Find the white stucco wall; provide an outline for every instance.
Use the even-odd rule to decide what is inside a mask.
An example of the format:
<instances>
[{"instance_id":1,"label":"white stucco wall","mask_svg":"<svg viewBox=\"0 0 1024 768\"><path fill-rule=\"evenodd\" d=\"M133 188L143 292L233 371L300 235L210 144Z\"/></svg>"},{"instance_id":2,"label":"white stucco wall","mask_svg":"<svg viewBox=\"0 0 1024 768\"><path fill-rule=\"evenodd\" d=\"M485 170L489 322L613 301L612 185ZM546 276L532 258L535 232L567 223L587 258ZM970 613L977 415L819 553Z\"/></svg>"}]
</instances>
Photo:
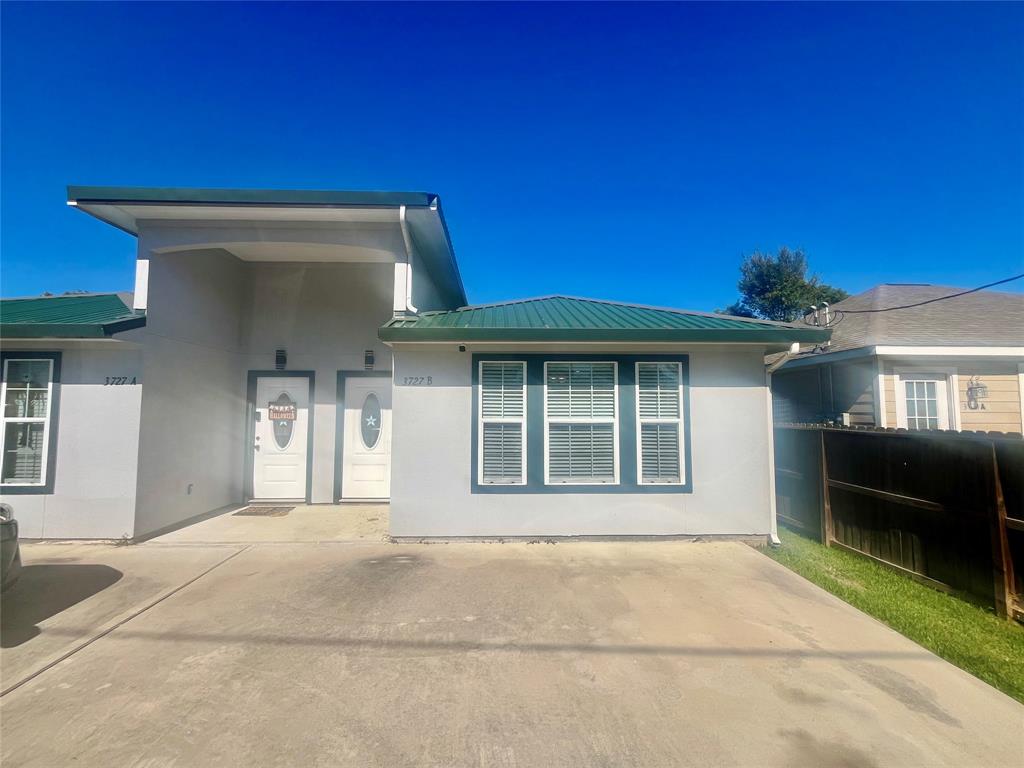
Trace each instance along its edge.
<instances>
[{"instance_id":1,"label":"white stucco wall","mask_svg":"<svg viewBox=\"0 0 1024 768\"><path fill-rule=\"evenodd\" d=\"M13 506L22 538L118 538L133 535L142 379L141 350L129 344L117 342L21 342L4 340L4 351L32 350L61 352L61 370L59 388L59 411L56 421L56 460L53 493L0 494L0 499ZM136 380L135 384L107 385L107 377L125 377Z\"/></svg>"},{"instance_id":2,"label":"white stucco wall","mask_svg":"<svg viewBox=\"0 0 1024 768\"><path fill-rule=\"evenodd\" d=\"M527 494L471 494L471 448L472 420L471 361L473 349L460 353L455 346L435 345L418 349L410 345L395 345L395 368L391 532L395 536L465 536L769 534L770 526L769 416L762 348L713 346L648 350L689 354L693 493L686 494L531 493ZM431 376L432 386L402 386L405 376ZM517 351L525 352L614 351L591 347Z\"/></svg>"}]
</instances>

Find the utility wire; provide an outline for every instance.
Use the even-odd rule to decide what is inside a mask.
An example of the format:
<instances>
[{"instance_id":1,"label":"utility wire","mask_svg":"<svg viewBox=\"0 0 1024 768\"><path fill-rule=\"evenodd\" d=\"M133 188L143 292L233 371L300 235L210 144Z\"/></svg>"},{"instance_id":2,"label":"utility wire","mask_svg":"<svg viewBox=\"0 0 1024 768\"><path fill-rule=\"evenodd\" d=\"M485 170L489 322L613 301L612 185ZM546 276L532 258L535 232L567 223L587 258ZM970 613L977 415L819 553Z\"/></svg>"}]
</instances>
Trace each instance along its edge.
<instances>
[{"instance_id":1,"label":"utility wire","mask_svg":"<svg viewBox=\"0 0 1024 768\"><path fill-rule=\"evenodd\" d=\"M909 304L890 307L857 310L837 309L830 308L829 312L834 313L834 319L827 324L820 324L809 321L810 314L805 315L803 319L805 324L817 327L834 327L848 314L864 314L885 312L913 308L951 299L981 291L991 287L1015 281L1024 278L1024 273L1016 275L974 288L943 296Z\"/></svg>"},{"instance_id":2,"label":"utility wire","mask_svg":"<svg viewBox=\"0 0 1024 768\"><path fill-rule=\"evenodd\" d=\"M855 310L842 310L844 314L858 314L882 312L912 308L950 299L980 291L994 286L1003 284L1024 278L1024 273L1017 275L974 288L956 293L919 302L905 305L875 309Z\"/></svg>"}]
</instances>

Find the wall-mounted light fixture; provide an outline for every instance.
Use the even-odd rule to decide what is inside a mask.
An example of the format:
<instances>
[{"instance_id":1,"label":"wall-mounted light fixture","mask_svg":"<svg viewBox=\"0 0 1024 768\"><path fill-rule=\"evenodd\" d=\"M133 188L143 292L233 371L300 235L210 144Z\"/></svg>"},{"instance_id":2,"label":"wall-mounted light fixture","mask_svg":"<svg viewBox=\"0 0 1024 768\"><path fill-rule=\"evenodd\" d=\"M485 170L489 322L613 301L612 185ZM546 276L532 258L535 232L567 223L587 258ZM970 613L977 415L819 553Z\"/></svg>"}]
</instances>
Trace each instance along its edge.
<instances>
[{"instance_id":1,"label":"wall-mounted light fixture","mask_svg":"<svg viewBox=\"0 0 1024 768\"><path fill-rule=\"evenodd\" d=\"M985 410L985 405L980 401L987 398L989 393L987 385L983 383L977 375L970 377L966 390L967 405L970 410Z\"/></svg>"},{"instance_id":2,"label":"wall-mounted light fixture","mask_svg":"<svg viewBox=\"0 0 1024 768\"><path fill-rule=\"evenodd\" d=\"M373 370L375 363L375 355L374 350L364 350L364 370Z\"/></svg>"},{"instance_id":3,"label":"wall-mounted light fixture","mask_svg":"<svg viewBox=\"0 0 1024 768\"><path fill-rule=\"evenodd\" d=\"M285 370L287 362L287 353L285 349L277 349L275 352L275 369L281 371Z\"/></svg>"}]
</instances>

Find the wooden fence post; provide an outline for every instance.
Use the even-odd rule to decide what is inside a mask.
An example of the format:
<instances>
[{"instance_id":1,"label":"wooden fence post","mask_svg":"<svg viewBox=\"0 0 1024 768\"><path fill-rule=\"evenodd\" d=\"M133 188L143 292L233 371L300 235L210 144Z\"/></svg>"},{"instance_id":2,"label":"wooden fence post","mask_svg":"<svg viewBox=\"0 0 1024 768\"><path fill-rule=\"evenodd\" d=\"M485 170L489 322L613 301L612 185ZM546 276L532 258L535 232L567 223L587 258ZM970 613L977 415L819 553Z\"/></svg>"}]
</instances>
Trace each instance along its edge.
<instances>
[{"instance_id":1,"label":"wooden fence post","mask_svg":"<svg viewBox=\"0 0 1024 768\"><path fill-rule=\"evenodd\" d=\"M830 546L833 538L833 526L831 505L830 501L828 467L826 442L826 430L819 430L820 438L820 461L822 504L821 511L821 537L823 545Z\"/></svg>"},{"instance_id":2,"label":"wooden fence post","mask_svg":"<svg viewBox=\"0 0 1024 768\"><path fill-rule=\"evenodd\" d=\"M990 520L995 608L998 616L1005 617L1012 617L1014 581L1013 563L1007 533L1007 513L1000 475L995 443L990 441L991 461L991 469L993 476L993 508Z\"/></svg>"}]
</instances>

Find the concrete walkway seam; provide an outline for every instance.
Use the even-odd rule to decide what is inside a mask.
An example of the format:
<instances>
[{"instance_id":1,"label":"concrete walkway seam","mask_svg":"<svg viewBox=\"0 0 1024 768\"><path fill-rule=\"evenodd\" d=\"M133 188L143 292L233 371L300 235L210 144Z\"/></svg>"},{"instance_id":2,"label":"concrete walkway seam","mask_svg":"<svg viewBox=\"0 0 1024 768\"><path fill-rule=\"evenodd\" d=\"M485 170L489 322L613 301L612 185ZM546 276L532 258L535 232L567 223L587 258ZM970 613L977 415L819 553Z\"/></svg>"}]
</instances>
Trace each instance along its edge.
<instances>
[{"instance_id":1,"label":"concrete walkway seam","mask_svg":"<svg viewBox=\"0 0 1024 768\"><path fill-rule=\"evenodd\" d=\"M242 548L213 565L193 578L166 593L139 609L79 644L7 688L0 693L1 698L21 687L95 642L189 586L237 556L249 550L251 545Z\"/></svg>"}]
</instances>

